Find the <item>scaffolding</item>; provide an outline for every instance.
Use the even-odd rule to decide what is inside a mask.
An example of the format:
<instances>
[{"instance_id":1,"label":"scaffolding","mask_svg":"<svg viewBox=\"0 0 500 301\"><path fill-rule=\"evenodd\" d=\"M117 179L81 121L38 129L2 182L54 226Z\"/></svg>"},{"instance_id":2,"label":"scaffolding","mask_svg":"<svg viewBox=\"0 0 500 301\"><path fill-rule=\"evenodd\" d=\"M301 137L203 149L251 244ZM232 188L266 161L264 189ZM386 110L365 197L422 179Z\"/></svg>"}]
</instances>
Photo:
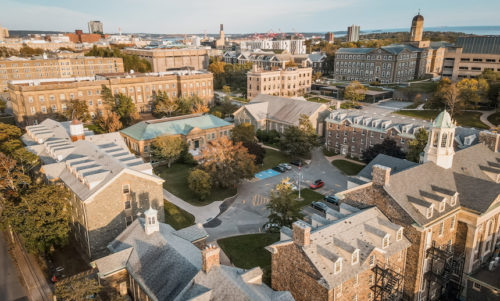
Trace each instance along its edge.
<instances>
[{"instance_id":1,"label":"scaffolding","mask_svg":"<svg viewBox=\"0 0 500 301\"><path fill-rule=\"evenodd\" d=\"M437 247L434 240L432 246L427 250L426 257L428 261L428 268L424 275L424 278L427 283L427 300L437 299L442 300L458 300L462 287L462 280L464 261L464 254L455 255L450 246L446 245ZM431 289L432 288L433 293L431 296Z\"/></svg>"},{"instance_id":2,"label":"scaffolding","mask_svg":"<svg viewBox=\"0 0 500 301\"><path fill-rule=\"evenodd\" d=\"M387 263L376 262L378 263L372 268L374 275L374 285L370 287L374 294L373 300L381 301L384 300L399 300L402 298L403 280L404 278L402 274L398 272Z\"/></svg>"}]
</instances>

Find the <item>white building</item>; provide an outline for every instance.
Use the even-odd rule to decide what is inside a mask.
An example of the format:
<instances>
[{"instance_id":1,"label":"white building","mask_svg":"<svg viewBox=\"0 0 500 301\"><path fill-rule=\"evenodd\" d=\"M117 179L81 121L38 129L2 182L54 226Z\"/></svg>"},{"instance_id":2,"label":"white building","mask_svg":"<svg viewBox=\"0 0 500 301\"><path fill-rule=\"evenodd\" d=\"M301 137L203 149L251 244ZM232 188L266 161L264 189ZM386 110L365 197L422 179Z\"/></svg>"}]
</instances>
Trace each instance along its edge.
<instances>
[{"instance_id":1,"label":"white building","mask_svg":"<svg viewBox=\"0 0 500 301\"><path fill-rule=\"evenodd\" d=\"M285 50L292 54L306 54L305 39L276 40L268 39L258 39L260 40L242 41L241 44L241 50L253 50L257 49L274 50Z\"/></svg>"}]
</instances>

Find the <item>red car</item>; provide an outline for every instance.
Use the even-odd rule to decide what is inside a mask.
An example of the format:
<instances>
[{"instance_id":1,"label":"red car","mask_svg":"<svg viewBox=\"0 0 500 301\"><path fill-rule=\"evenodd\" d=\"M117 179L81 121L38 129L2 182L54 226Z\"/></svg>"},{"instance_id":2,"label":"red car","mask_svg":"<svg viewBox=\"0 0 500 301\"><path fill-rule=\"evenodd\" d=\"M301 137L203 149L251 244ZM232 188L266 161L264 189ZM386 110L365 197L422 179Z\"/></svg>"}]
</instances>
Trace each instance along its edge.
<instances>
[{"instance_id":1,"label":"red car","mask_svg":"<svg viewBox=\"0 0 500 301\"><path fill-rule=\"evenodd\" d=\"M310 185L310 189L318 189L324 186L324 182L320 179L319 179L315 181L311 184Z\"/></svg>"}]
</instances>

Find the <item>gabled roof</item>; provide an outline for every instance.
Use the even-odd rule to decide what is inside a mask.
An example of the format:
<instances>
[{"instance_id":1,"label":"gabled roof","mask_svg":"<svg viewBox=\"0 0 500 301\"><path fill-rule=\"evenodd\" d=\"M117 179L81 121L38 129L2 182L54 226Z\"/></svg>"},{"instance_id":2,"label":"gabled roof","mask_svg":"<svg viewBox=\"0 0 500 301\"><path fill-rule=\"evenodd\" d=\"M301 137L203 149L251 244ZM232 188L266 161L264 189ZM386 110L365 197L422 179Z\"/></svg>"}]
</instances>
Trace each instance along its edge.
<instances>
[{"instance_id":1,"label":"gabled roof","mask_svg":"<svg viewBox=\"0 0 500 301\"><path fill-rule=\"evenodd\" d=\"M391 168L391 175L400 172L418 165L418 163L390 156L383 154L379 154L367 165L356 175L359 177L371 181L372 177L372 169L374 165L379 165Z\"/></svg>"},{"instance_id":2,"label":"gabled roof","mask_svg":"<svg viewBox=\"0 0 500 301\"><path fill-rule=\"evenodd\" d=\"M159 136L168 135L187 135L194 128L198 128L203 130L232 125L230 123L210 114L192 114L176 117L166 118L147 121L142 121L120 131L121 133L134 139L140 141L153 139Z\"/></svg>"}]
</instances>

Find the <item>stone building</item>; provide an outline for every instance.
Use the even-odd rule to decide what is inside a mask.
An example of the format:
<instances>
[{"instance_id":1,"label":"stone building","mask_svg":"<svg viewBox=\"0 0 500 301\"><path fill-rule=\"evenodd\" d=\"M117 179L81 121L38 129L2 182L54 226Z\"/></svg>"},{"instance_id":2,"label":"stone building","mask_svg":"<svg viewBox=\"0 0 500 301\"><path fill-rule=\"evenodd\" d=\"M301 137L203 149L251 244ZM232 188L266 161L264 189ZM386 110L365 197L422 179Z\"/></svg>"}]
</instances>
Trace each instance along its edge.
<instances>
[{"instance_id":1,"label":"stone building","mask_svg":"<svg viewBox=\"0 0 500 301\"><path fill-rule=\"evenodd\" d=\"M313 73L320 72L324 76L329 74L334 70L330 70L330 66L327 65L327 56L325 53L319 52L315 52L317 53L312 53L308 55L312 69L313 69Z\"/></svg>"},{"instance_id":2,"label":"stone building","mask_svg":"<svg viewBox=\"0 0 500 301\"><path fill-rule=\"evenodd\" d=\"M0 27L0 42L5 40L5 39L9 37L9 33L8 29L1 26Z\"/></svg>"},{"instance_id":3,"label":"stone building","mask_svg":"<svg viewBox=\"0 0 500 301\"><path fill-rule=\"evenodd\" d=\"M0 60L0 92L8 90L8 81L13 80L37 80L44 79L65 78L93 76L99 73L111 73L124 72L123 62L123 58L108 58L81 56L69 57L63 57L53 56L49 57L45 56L36 56L29 58L11 57Z\"/></svg>"},{"instance_id":4,"label":"stone building","mask_svg":"<svg viewBox=\"0 0 500 301\"><path fill-rule=\"evenodd\" d=\"M170 225L158 222L156 217L157 211L149 208L144 214L145 218L139 218L123 231L109 246L111 254L92 263L97 269L100 282L106 287L111 288L122 295L128 294L134 301L162 300L211 300L215 301L236 300L272 300L281 301L294 300L289 292L275 292L262 282L262 271L259 267L249 270L245 270L220 264L220 248L208 246L200 250L194 245L192 241L206 238L207 234L201 225L196 225L176 231Z\"/></svg>"},{"instance_id":5,"label":"stone building","mask_svg":"<svg viewBox=\"0 0 500 301\"><path fill-rule=\"evenodd\" d=\"M146 158L150 158L151 147L151 143L156 137L165 136L169 136L182 137L186 142L190 152L196 159L200 155L202 150L207 146L210 141L225 136L230 137L234 125L210 114L192 114L182 116L158 119L154 120L142 121L120 131L130 149L131 149L137 154Z\"/></svg>"},{"instance_id":6,"label":"stone building","mask_svg":"<svg viewBox=\"0 0 500 301\"><path fill-rule=\"evenodd\" d=\"M100 34L102 35L104 33L103 28L103 23L100 21L89 21L88 24L89 33L92 34Z\"/></svg>"},{"instance_id":7,"label":"stone building","mask_svg":"<svg viewBox=\"0 0 500 301\"><path fill-rule=\"evenodd\" d=\"M444 60L442 72L442 77L447 77L454 81L460 80L464 78L477 78L484 70L491 70L496 72L500 72L500 36L476 36L472 37L458 37L454 47L447 48L444 56Z\"/></svg>"},{"instance_id":8,"label":"stone building","mask_svg":"<svg viewBox=\"0 0 500 301\"><path fill-rule=\"evenodd\" d=\"M213 74L206 71L188 71L184 70L158 73L109 73L99 74L93 77L76 77L63 79L53 78L38 80L26 80L10 81L8 85L10 97L13 105L13 110L16 120L19 124L36 124L38 121L58 113L65 112L70 101L76 99L87 102L90 114L92 118L103 115L107 112L101 95L102 85L107 86L116 95L120 93L130 97L134 103L138 112L142 113L151 111L155 92L164 91L169 98L199 96L209 107L213 102Z\"/></svg>"},{"instance_id":9,"label":"stone building","mask_svg":"<svg viewBox=\"0 0 500 301\"><path fill-rule=\"evenodd\" d=\"M325 104L310 102L303 99L286 98L261 94L254 98L247 104L243 106L233 113L236 126L244 123L249 123L253 125L255 130L275 130L282 134L288 126L298 126L302 114L308 116L313 127L320 136L323 136L324 120L329 112L329 106Z\"/></svg>"},{"instance_id":10,"label":"stone building","mask_svg":"<svg viewBox=\"0 0 500 301\"><path fill-rule=\"evenodd\" d=\"M147 49L125 48L123 53L136 55L141 58L145 59L151 63L153 73L154 72L163 72L171 70L182 69L186 68L196 70L203 70L208 68L209 62L208 49L187 48L151 49Z\"/></svg>"},{"instance_id":11,"label":"stone building","mask_svg":"<svg viewBox=\"0 0 500 301\"><path fill-rule=\"evenodd\" d=\"M72 194L70 210L74 235L86 255L92 259L98 258L107 254L106 246L136 218L137 214L152 206L160 210L159 220L164 220L163 205L163 184L164 180L153 174L152 166L130 153L119 132L99 135L93 135L83 128L83 124L77 120L61 123L48 119L37 125L26 127L26 133L23 137L23 142L27 145L27 149L40 157L43 163L41 170L49 183L62 183Z\"/></svg>"},{"instance_id":12,"label":"stone building","mask_svg":"<svg viewBox=\"0 0 500 301\"><path fill-rule=\"evenodd\" d=\"M424 25L424 19L420 12L413 18L410 33L410 41L415 42L417 42L422 41Z\"/></svg>"},{"instance_id":13,"label":"stone building","mask_svg":"<svg viewBox=\"0 0 500 301\"><path fill-rule=\"evenodd\" d=\"M467 285L467 275L479 270L482 262L487 262L493 253L498 242L500 219L500 187L498 178L500 157L496 148L498 143L496 137L482 133L481 143L456 152L453 145L456 126L447 112L442 112L433 124L424 156L424 163L391 175L391 168L378 165L372 166L372 181L368 183L337 194L343 203L362 208L376 206L392 221L405 227L406 236L412 244L408 250L407 261L412 264L406 266L404 292L407 299L414 300L439 300L445 296L466 298L463 287Z\"/></svg>"},{"instance_id":14,"label":"stone building","mask_svg":"<svg viewBox=\"0 0 500 301\"><path fill-rule=\"evenodd\" d=\"M267 50L278 50L285 51L291 54L306 54L306 47L304 39L283 39L277 38L275 39L261 39L253 40L241 41L240 46L241 50L245 51L258 50L256 49Z\"/></svg>"},{"instance_id":15,"label":"stone building","mask_svg":"<svg viewBox=\"0 0 500 301\"><path fill-rule=\"evenodd\" d=\"M264 94L276 96L292 97L301 96L311 91L312 75L312 68L287 68L282 70L272 71L259 70L255 68L247 73L247 98L251 99L260 94Z\"/></svg>"},{"instance_id":16,"label":"stone building","mask_svg":"<svg viewBox=\"0 0 500 301\"><path fill-rule=\"evenodd\" d=\"M342 203L338 211L331 209L327 210L324 217L314 214L311 218L312 224L301 221L294 222L292 229L282 227L280 241L265 248L271 252L272 272L272 288L276 290L289 290L296 300L398 300L402 298L402 288L405 281L404 277L407 249L410 245L402 226L393 223L375 207L361 210Z\"/></svg>"},{"instance_id":17,"label":"stone building","mask_svg":"<svg viewBox=\"0 0 500 301\"><path fill-rule=\"evenodd\" d=\"M326 127L326 138L325 145L328 149L337 153L354 157L361 158L364 150L376 144L382 143L385 138L390 138L396 141L397 146L405 152L409 150L409 142L415 138L415 135L421 127L428 131L431 127L431 123L427 121L398 115L385 114L354 110L344 110L333 111L325 121ZM453 144L458 149L462 149L477 144L480 138L480 130L472 128L457 127L455 133ZM499 135L490 133L498 139Z\"/></svg>"}]
</instances>

